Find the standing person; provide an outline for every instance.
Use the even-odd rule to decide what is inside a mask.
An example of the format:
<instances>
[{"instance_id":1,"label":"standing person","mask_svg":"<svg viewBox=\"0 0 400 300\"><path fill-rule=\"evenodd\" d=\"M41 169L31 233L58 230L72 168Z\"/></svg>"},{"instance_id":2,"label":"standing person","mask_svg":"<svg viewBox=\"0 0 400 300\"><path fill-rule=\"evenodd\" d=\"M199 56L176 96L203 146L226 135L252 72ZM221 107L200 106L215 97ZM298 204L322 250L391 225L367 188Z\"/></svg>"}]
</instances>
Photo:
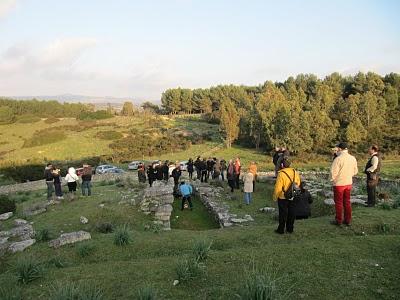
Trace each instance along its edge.
<instances>
[{"instance_id":1,"label":"standing person","mask_svg":"<svg viewBox=\"0 0 400 300\"><path fill-rule=\"evenodd\" d=\"M206 178L206 183L207 181L210 177L210 175L211 177L213 172L214 162L213 160L210 156L206 162L207 173Z\"/></svg>"},{"instance_id":2,"label":"standing person","mask_svg":"<svg viewBox=\"0 0 400 300\"><path fill-rule=\"evenodd\" d=\"M172 178L173 176L175 186L177 187L179 182L179 178L181 177L182 173L181 169L179 164L177 162L177 164L173 170L172 173Z\"/></svg>"},{"instance_id":3,"label":"standing person","mask_svg":"<svg viewBox=\"0 0 400 300\"><path fill-rule=\"evenodd\" d=\"M381 160L380 156L378 152L380 148L376 145L372 145L368 150L370 157L365 167L364 171L367 176L367 195L368 193L367 207L371 207L375 206L376 200L376 188L378 184L379 180L379 175L381 167Z\"/></svg>"},{"instance_id":4,"label":"standing person","mask_svg":"<svg viewBox=\"0 0 400 300\"><path fill-rule=\"evenodd\" d=\"M146 181L146 172L144 164L140 163L142 164L139 164L138 171L138 181L141 183L145 183Z\"/></svg>"},{"instance_id":5,"label":"standing person","mask_svg":"<svg viewBox=\"0 0 400 300\"><path fill-rule=\"evenodd\" d=\"M193 210L193 205L191 200L191 196L193 192L193 190L192 186L182 181L179 187L180 191L180 193L182 196L181 210L184 210L184 206L186 201L188 201L190 209L191 210Z\"/></svg>"},{"instance_id":6,"label":"standing person","mask_svg":"<svg viewBox=\"0 0 400 300\"><path fill-rule=\"evenodd\" d=\"M156 179L156 175L155 170L153 164L150 164L147 169L147 176L150 187L151 187L153 183Z\"/></svg>"},{"instance_id":7,"label":"standing person","mask_svg":"<svg viewBox=\"0 0 400 300\"><path fill-rule=\"evenodd\" d=\"M202 158L204 159L200 162L201 178L201 182L207 182L207 163L205 158Z\"/></svg>"},{"instance_id":8,"label":"standing person","mask_svg":"<svg viewBox=\"0 0 400 300\"><path fill-rule=\"evenodd\" d=\"M238 190L239 188L239 178L241 170L241 162L239 157L237 157L234 164L235 170L235 185Z\"/></svg>"},{"instance_id":9,"label":"standing person","mask_svg":"<svg viewBox=\"0 0 400 300\"><path fill-rule=\"evenodd\" d=\"M195 161L194 164L194 165L196 169L197 176L197 180L200 180L201 178L201 160L200 156L198 156Z\"/></svg>"},{"instance_id":10,"label":"standing person","mask_svg":"<svg viewBox=\"0 0 400 300\"><path fill-rule=\"evenodd\" d=\"M257 164L253 161L250 163L249 170L253 175L253 193L255 190L255 184L257 177Z\"/></svg>"},{"instance_id":11,"label":"standing person","mask_svg":"<svg viewBox=\"0 0 400 300\"><path fill-rule=\"evenodd\" d=\"M83 166L83 172L81 177L82 179L82 195L85 196L91 196L91 189L92 183L91 185L92 175L92 168L90 165L86 164L84 165Z\"/></svg>"},{"instance_id":12,"label":"standing person","mask_svg":"<svg viewBox=\"0 0 400 300\"><path fill-rule=\"evenodd\" d=\"M155 174L156 180L163 180L163 169L162 171L161 161L159 161L155 166Z\"/></svg>"},{"instance_id":13,"label":"standing person","mask_svg":"<svg viewBox=\"0 0 400 300\"><path fill-rule=\"evenodd\" d=\"M253 188L253 184L254 176L249 167L249 170L241 175L244 185L243 189L244 195L244 200L247 205L249 205L252 199Z\"/></svg>"},{"instance_id":14,"label":"standing person","mask_svg":"<svg viewBox=\"0 0 400 300\"><path fill-rule=\"evenodd\" d=\"M221 173L221 165L219 160L217 159L215 162L213 169L213 179L219 180L219 177Z\"/></svg>"},{"instance_id":15,"label":"standing person","mask_svg":"<svg viewBox=\"0 0 400 300\"><path fill-rule=\"evenodd\" d=\"M67 183L67 184L69 191L69 200L72 201L75 197L77 185L78 180L79 182L79 178L76 174L76 172L75 168L71 167L68 170L68 174L66 175L65 180Z\"/></svg>"},{"instance_id":16,"label":"standing person","mask_svg":"<svg viewBox=\"0 0 400 300\"><path fill-rule=\"evenodd\" d=\"M188 170L189 179L191 180L193 179L194 165L192 158L190 158L187 165L187 172Z\"/></svg>"},{"instance_id":17,"label":"standing person","mask_svg":"<svg viewBox=\"0 0 400 300\"><path fill-rule=\"evenodd\" d=\"M161 168L162 176L162 177L164 181L168 181L169 177L169 162L170 161L166 160Z\"/></svg>"},{"instance_id":18,"label":"standing person","mask_svg":"<svg viewBox=\"0 0 400 300\"><path fill-rule=\"evenodd\" d=\"M290 167L291 163L289 158L285 158L282 162L283 167L278 173L275 185L273 196L273 200L278 202L279 216L279 225L275 232L279 234L284 234L286 228L286 233L292 233L294 229L295 215L295 201L287 199L286 200L285 193L291 186L293 182L300 187L301 182L299 174L295 169Z\"/></svg>"},{"instance_id":19,"label":"standing person","mask_svg":"<svg viewBox=\"0 0 400 300\"><path fill-rule=\"evenodd\" d=\"M235 167L232 159L230 159L228 164L227 171L227 176L228 184L231 189L231 193L233 193L234 192L236 176L235 169Z\"/></svg>"},{"instance_id":20,"label":"standing person","mask_svg":"<svg viewBox=\"0 0 400 300\"><path fill-rule=\"evenodd\" d=\"M354 156L350 155L348 152L348 147L346 142L342 142L337 145L338 149L338 155L333 161L331 168L330 175L333 186L334 192L334 200L335 204L336 214L335 220L331 221L331 224L340 226L343 223L348 226L350 226L352 217L352 211L350 199L350 195L352 187L352 179L358 172L357 162ZM343 219L343 206L344 208L344 222Z\"/></svg>"},{"instance_id":21,"label":"standing person","mask_svg":"<svg viewBox=\"0 0 400 300\"><path fill-rule=\"evenodd\" d=\"M44 178L46 183L47 189L47 199L48 201L52 200L54 189L54 184L53 169L53 165L50 163L49 162L45 168L44 174Z\"/></svg>"},{"instance_id":22,"label":"standing person","mask_svg":"<svg viewBox=\"0 0 400 300\"><path fill-rule=\"evenodd\" d=\"M220 160L221 170L221 176L223 182L225 178L226 168L227 170L226 161L223 159Z\"/></svg>"},{"instance_id":23,"label":"standing person","mask_svg":"<svg viewBox=\"0 0 400 300\"><path fill-rule=\"evenodd\" d=\"M311 215L311 211L310 204L312 204L313 200L311 195L307 189L306 191L306 185L304 181L302 181L300 185L300 191L301 189L300 195L296 198L295 213L296 219L308 219Z\"/></svg>"},{"instance_id":24,"label":"standing person","mask_svg":"<svg viewBox=\"0 0 400 300\"><path fill-rule=\"evenodd\" d=\"M278 166L278 160L279 158L282 154L281 148L276 146L275 151L273 155L273 162L275 169L275 177L277 177L279 169Z\"/></svg>"},{"instance_id":25,"label":"standing person","mask_svg":"<svg viewBox=\"0 0 400 300\"><path fill-rule=\"evenodd\" d=\"M61 180L60 169L54 167L52 172L54 184L55 192L55 194L58 200L63 199L63 195L62 191Z\"/></svg>"}]
</instances>

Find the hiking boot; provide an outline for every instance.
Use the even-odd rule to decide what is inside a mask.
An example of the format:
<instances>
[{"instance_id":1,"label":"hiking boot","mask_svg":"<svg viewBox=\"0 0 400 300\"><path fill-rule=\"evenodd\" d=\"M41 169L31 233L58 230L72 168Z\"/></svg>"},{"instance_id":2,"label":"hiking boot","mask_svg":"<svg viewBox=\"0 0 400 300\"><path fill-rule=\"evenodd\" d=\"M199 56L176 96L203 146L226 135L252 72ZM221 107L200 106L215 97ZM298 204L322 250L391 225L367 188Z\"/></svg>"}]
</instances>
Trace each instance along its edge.
<instances>
[{"instance_id":1,"label":"hiking boot","mask_svg":"<svg viewBox=\"0 0 400 300\"><path fill-rule=\"evenodd\" d=\"M277 230L277 229L273 231L276 233L279 234L283 234L285 233Z\"/></svg>"},{"instance_id":2,"label":"hiking boot","mask_svg":"<svg viewBox=\"0 0 400 300\"><path fill-rule=\"evenodd\" d=\"M343 224L339 223L338 222L337 220L334 220L330 221L331 226L332 225L340 226Z\"/></svg>"}]
</instances>

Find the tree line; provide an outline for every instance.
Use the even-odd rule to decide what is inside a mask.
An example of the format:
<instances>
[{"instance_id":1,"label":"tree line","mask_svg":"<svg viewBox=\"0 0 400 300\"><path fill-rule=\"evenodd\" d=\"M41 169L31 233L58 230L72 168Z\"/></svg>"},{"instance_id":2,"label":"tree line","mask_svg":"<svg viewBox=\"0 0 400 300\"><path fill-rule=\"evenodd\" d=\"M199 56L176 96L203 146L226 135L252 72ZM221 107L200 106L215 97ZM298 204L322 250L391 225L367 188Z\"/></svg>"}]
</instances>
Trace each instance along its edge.
<instances>
[{"instance_id":1,"label":"tree line","mask_svg":"<svg viewBox=\"0 0 400 300\"><path fill-rule=\"evenodd\" d=\"M399 151L400 139L400 109L399 105L400 85L400 74L392 73L382 76L372 72L364 73L360 72L353 76L343 76L336 72L322 79L312 74L301 74L295 77L290 77L283 82L274 82L268 81L258 86L222 85L205 89L169 89L164 92L161 99L163 111L170 114L189 113L204 113L208 121L218 122L225 142L228 147L235 141L241 144L257 148L262 147L269 149L283 144L293 151L311 151L321 153L329 151L330 146L339 140L346 141L361 152L368 143L379 143L386 151Z\"/></svg>"}]
</instances>

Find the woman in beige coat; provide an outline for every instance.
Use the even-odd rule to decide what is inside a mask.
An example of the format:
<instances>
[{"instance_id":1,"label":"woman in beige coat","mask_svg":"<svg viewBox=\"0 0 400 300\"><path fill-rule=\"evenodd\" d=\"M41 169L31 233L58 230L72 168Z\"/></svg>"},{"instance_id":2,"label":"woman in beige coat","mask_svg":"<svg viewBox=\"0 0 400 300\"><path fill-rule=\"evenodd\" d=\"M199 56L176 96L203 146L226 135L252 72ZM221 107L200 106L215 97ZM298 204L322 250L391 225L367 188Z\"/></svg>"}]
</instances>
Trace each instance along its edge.
<instances>
[{"instance_id":1,"label":"woman in beige coat","mask_svg":"<svg viewBox=\"0 0 400 300\"><path fill-rule=\"evenodd\" d=\"M249 170L241 175L244 185L243 189L244 193L244 200L247 205L249 205L252 199L253 188L253 184L254 176L250 170Z\"/></svg>"}]
</instances>

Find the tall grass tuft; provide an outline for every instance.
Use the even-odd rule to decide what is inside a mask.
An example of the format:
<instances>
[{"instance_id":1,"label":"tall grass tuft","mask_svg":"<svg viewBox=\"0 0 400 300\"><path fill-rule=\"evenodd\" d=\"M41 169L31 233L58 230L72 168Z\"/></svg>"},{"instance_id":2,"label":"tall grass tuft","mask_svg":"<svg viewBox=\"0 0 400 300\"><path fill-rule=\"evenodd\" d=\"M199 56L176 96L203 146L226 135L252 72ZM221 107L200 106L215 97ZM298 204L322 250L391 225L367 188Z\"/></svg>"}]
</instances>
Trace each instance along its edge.
<instances>
[{"instance_id":1,"label":"tall grass tuft","mask_svg":"<svg viewBox=\"0 0 400 300\"><path fill-rule=\"evenodd\" d=\"M22 296L21 289L18 287L13 286L9 285L1 285L0 288L0 299L3 300L22 300Z\"/></svg>"},{"instance_id":2,"label":"tall grass tuft","mask_svg":"<svg viewBox=\"0 0 400 300\"><path fill-rule=\"evenodd\" d=\"M179 282L185 283L190 281L204 274L205 268L204 264L201 263L194 258L188 258L190 259L185 259L179 260L175 267L175 271Z\"/></svg>"},{"instance_id":3,"label":"tall grass tuft","mask_svg":"<svg viewBox=\"0 0 400 300\"><path fill-rule=\"evenodd\" d=\"M47 261L47 266L55 266L57 268L65 268L68 264L68 263L63 257L59 256L55 256L53 257Z\"/></svg>"},{"instance_id":4,"label":"tall grass tuft","mask_svg":"<svg viewBox=\"0 0 400 300\"><path fill-rule=\"evenodd\" d=\"M76 253L82 258L84 258L90 255L94 252L95 248L95 246L89 243L80 243L82 244L78 244L76 248Z\"/></svg>"},{"instance_id":5,"label":"tall grass tuft","mask_svg":"<svg viewBox=\"0 0 400 300\"><path fill-rule=\"evenodd\" d=\"M72 283L59 283L52 288L49 299L54 300L100 300L104 299L103 292L100 288L91 284L87 283L83 283L79 284L71 282Z\"/></svg>"},{"instance_id":6,"label":"tall grass tuft","mask_svg":"<svg viewBox=\"0 0 400 300\"><path fill-rule=\"evenodd\" d=\"M51 240L51 234L49 229L47 228L43 228L38 230L35 232L35 239L39 242L43 242Z\"/></svg>"},{"instance_id":7,"label":"tall grass tuft","mask_svg":"<svg viewBox=\"0 0 400 300\"><path fill-rule=\"evenodd\" d=\"M125 225L117 228L114 234L114 244L120 246L128 245L131 241L131 235L129 229L129 228Z\"/></svg>"},{"instance_id":8,"label":"tall grass tuft","mask_svg":"<svg viewBox=\"0 0 400 300\"><path fill-rule=\"evenodd\" d=\"M211 249L212 244L212 240L211 242L205 239L199 239L194 242L193 249L193 254L196 260L199 261L204 261L208 258L210 249Z\"/></svg>"},{"instance_id":9,"label":"tall grass tuft","mask_svg":"<svg viewBox=\"0 0 400 300\"><path fill-rule=\"evenodd\" d=\"M43 270L44 272L42 265L36 261L35 261L33 257L25 257L25 258L18 260L15 266L15 269L17 277L18 282L23 284L27 284L35 280L43 277Z\"/></svg>"},{"instance_id":10,"label":"tall grass tuft","mask_svg":"<svg viewBox=\"0 0 400 300\"><path fill-rule=\"evenodd\" d=\"M136 299L139 300L156 300L157 298L157 293L155 289L153 287L149 286L145 286L145 287L140 288L137 293Z\"/></svg>"}]
</instances>

